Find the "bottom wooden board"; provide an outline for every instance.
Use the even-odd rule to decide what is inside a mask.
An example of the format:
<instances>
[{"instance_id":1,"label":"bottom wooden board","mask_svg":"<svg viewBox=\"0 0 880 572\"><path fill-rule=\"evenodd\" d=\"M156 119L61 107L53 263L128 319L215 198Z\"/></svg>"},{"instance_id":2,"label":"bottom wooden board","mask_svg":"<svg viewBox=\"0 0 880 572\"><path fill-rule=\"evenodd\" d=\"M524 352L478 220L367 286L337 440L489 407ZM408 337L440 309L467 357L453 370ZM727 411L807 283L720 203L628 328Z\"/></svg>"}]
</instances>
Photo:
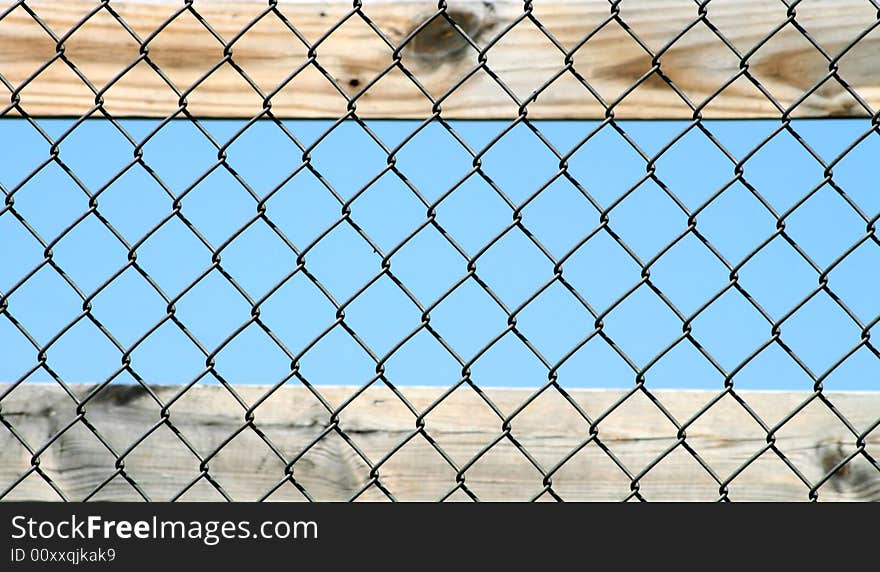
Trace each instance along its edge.
<instances>
[{"instance_id":1,"label":"bottom wooden board","mask_svg":"<svg viewBox=\"0 0 880 572\"><path fill-rule=\"evenodd\" d=\"M627 392L619 390L569 390L566 397L552 386L519 411L536 390L487 388L482 395L465 384L432 407L444 388L398 388L418 414L414 414L387 386L373 386L349 401L359 388L339 386L315 388L332 409L344 405L332 425L331 412L307 387L281 387L253 409L252 425L246 411L269 391L265 386L236 386L233 393L221 386L196 386L175 399L181 387L152 387L153 396L139 386L111 386L87 401L78 417L76 402L57 385L26 384L10 390L0 384L0 489L4 500L62 500L47 479L70 500L306 500L388 500L383 488L397 500L437 500L451 492L448 500L470 500L468 492L482 500L553 500L552 493L566 500L618 500L632 498L634 488L644 500L692 500L807 501L814 485L819 500L880 500L880 471L872 461L880 450L880 393L827 393L822 400L807 392L736 392L750 410L773 430L768 449L768 433L733 395L710 391L637 391L607 413ZM590 436L590 426L571 402L594 420L597 439L581 447ZM654 397L680 426L687 423L682 441L677 427L650 398ZM71 391L81 399L94 387L74 384ZM301 490L285 479L285 466L295 459L292 475ZM854 452L855 456L830 478L825 477ZM866 434L862 450L856 435ZM515 412L506 431L504 418Z\"/></svg>"}]
</instances>

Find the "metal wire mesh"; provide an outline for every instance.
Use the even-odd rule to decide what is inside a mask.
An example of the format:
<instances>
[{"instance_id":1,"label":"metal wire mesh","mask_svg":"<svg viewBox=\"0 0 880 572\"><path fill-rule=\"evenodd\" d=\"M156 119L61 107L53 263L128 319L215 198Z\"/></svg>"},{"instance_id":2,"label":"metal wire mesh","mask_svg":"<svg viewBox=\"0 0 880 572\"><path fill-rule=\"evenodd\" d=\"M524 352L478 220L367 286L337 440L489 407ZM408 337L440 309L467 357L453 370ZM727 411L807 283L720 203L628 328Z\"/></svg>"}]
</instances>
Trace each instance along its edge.
<instances>
[{"instance_id":1,"label":"metal wire mesh","mask_svg":"<svg viewBox=\"0 0 880 572\"><path fill-rule=\"evenodd\" d=\"M786 17L749 50L738 49L712 22L710 1L694 2L693 20L657 51L629 28L619 0L608 3L608 16L573 47L562 46L535 15L533 2L523 2L521 15L488 38L472 39L443 2L400 42L394 42L371 20L369 8L358 1L318 39L308 40L273 0L235 37L221 37L202 16L196 3L187 1L146 36L124 19L109 0L99 2L70 29L60 33L45 23L39 10L20 0L0 12L0 23L15 11L25 11L55 45L55 53L23 81L14 83L0 75L9 96L0 117L21 117L51 146L46 159L13 187L0 186L4 199L0 218L15 219L43 249L43 259L0 294L0 315L32 345L38 357L30 369L0 392L0 407L37 371L47 374L65 391L76 414L45 442L35 442L17 429L17 420L0 409L0 420L31 457L30 466L0 493L6 497L24 480L35 475L52 487L60 500L69 498L40 463L45 452L75 426L91 432L115 460L103 481L84 498L94 498L112 479L123 478L146 500L154 500L126 470L126 459L159 428L169 428L198 462L199 474L190 482L181 484L176 499L203 481L231 500L212 472L211 461L241 432L251 432L267 445L285 466L274 489L290 483L309 499L313 496L297 479L298 464L318 442L337 435L369 469L354 498L376 489L393 501L396 493L383 483L383 467L412 440L424 440L456 474L442 500L460 492L478 500L468 481L470 468L495 447L511 444L538 473L542 485L535 497L564 498L554 488L554 477L583 447L598 446L630 484L625 500L646 500L639 486L644 477L671 453L685 451L717 485L719 500L729 500L730 484L762 455L774 455L804 484L805 497L816 501L823 486L855 459L863 459L880 472L880 465L868 450L867 438L880 422L857 428L824 392L824 380L860 349L880 357L870 335L880 316L865 321L829 285L829 274L862 245L880 246L876 232L877 214L866 213L836 182L833 169L864 140L880 132L880 114L838 74L840 58L880 24L880 4L867 2L879 16L839 54L828 53L798 21L799 1L783 2ZM260 122L272 122L299 151L302 159L286 180L306 171L315 177L339 205L339 216L307 245L296 244L277 232L296 261L264 296L254 297L225 270L221 254L249 228L258 224L277 231L265 204L278 189L259 195L227 161L228 146ZM778 134L788 134L822 167L825 177L784 212L778 212L745 175L745 164ZM865 226L858 239L825 266L815 262L786 229L787 219L823 186L832 188ZM783 350L813 382L812 392L778 422L766 422L737 390L737 374L769 346ZM814 372L784 340L782 330L787 321L818 296L831 300L859 328L861 338L825 371ZM775 221L775 231L739 260L729 260L700 232L699 215L733 185L745 186ZM848 93L871 122L834 160L825 161L794 128L793 115L800 104L828 83ZM656 165L671 147L694 131L702 134L731 162L733 176L697 208L686 206L657 174ZM744 80L756 87L778 112L778 125L756 146L739 158L716 138L701 113L731 84ZM815 272L816 285L781 316L773 316L740 282L740 272L760 252L775 240L784 239ZM796 29L828 66L817 83L790 104L781 103L750 69L750 57L783 30ZM663 71L663 57L693 27L706 27L739 62L738 72L703 101L696 103ZM588 414L558 381L558 370L590 340L603 340L631 369L632 386L602 412ZM524 222L523 209L557 180L567 180L600 215L599 222L563 257L546 248ZM681 311L652 278L652 268L684 238L697 239L728 270L728 281L693 312ZM607 101L579 71L573 56L607 27L620 26L651 60L652 68L616 98ZM686 217L687 224L651 258L640 257L614 230L615 208L647 181L656 184ZM650 387L651 368L681 344L697 350L724 380L716 396L686 420L677 418ZM612 203L604 205L568 170L571 157L607 128L619 135L642 158L646 170ZM516 117L481 149L473 149L443 113L443 103L476 73L487 73L519 109ZM248 402L215 369L217 353L254 325L262 330L290 360L289 372L255 401ZM731 398L761 429L765 442L731 471L719 472L690 444L688 430L723 399ZM768 336L733 367L723 367L693 332L693 322L730 292L739 296L764 317ZM602 422L635 396L645 397L676 428L676 440L647 466L629 467L604 440ZM692 112L691 120L656 154L645 153L616 117L616 110L642 83L661 80ZM559 163L556 172L524 201L514 201L483 169L484 156L514 129L524 127L534 134ZM566 261L597 235L613 240L640 267L640 279L609 304L595 308L565 276ZM648 361L632 359L606 328L606 318L635 292L648 289L680 320L681 334ZM777 444L777 433L803 411L819 403L849 430L851 447L817 479L808 477ZM472 377L472 367L507 335L516 336L525 350L543 364L547 378L513 411L503 412ZM305 70L318 71L347 101L347 113L333 121L313 143L303 142L272 111L273 96ZM331 404L300 370L300 362L324 336L342 331L373 360L376 374L339 405ZM428 334L460 366L460 376L429 407L415 407L386 374L386 363L419 334ZM290 350L267 323L262 308L276 290L295 277L305 277L334 306L336 318L299 351ZM433 437L426 416L462 386L474 392L497 416L497 435L468 460L453 459ZM510 233L520 233L551 262L554 274L514 308L509 306L480 275L480 259ZM569 150L558 150L529 116L529 108L561 77L574 78L605 110L604 117ZM403 73L431 104L432 111L398 145L389 148L358 114L358 103L390 72ZM471 160L471 169L436 199L427 198L398 166L397 157L429 125L439 126L465 149ZM219 141L189 109L188 99L223 65L232 66L262 101L262 110L226 141ZM551 287L561 287L590 315L594 325L559 360L548 360L518 325L518 316ZM386 386L412 415L412 430L378 459L362 451L339 420L344 410L374 384ZM350 198L338 192L311 159L316 145L343 125L357 124L387 159L384 167ZM165 324L172 324L202 352L203 369L170 399L161 399L132 363L131 354ZM175 424L172 406L195 385L205 379L216 379L241 407L240 428L211 450L199 450ZM489 54L510 31L521 24L531 26L558 49L559 69L526 98L519 98L492 69ZM256 209L221 245L210 242L181 207L184 197L214 171L224 171L250 193ZM380 279L389 279L419 312L419 324L384 352L375 352L345 318L348 307ZM212 272L221 274L248 305L251 315L216 347L205 347L178 314L176 305ZM510 221L475 251L462 248L438 221L437 210L458 188L478 177L509 207ZM144 169L172 200L172 210L133 243L102 214L102 192L134 166ZM382 248L353 217L351 204L383 177L392 177L404 184L425 209L423 220L392 248ZM122 344L91 309L96 297L129 269L135 271L166 304L165 315L131 344ZM216 161L181 193L175 193L144 158L143 147L171 121L187 121L216 149ZM534 458L511 424L546 392L556 392L588 426L581 442L550 465ZM177 109L144 137L136 137L104 105L104 93L140 63L150 66L177 100ZM405 49L436 21L443 21L477 56L477 64L439 97L426 90L404 60ZM264 18L280 22L303 46L308 56L274 91L264 91L236 61L236 43ZM177 17L194 16L223 49L223 59L190 85L177 85L151 57L150 45ZM212 254L205 272L176 292L165 291L138 261L139 250L148 239L169 223L182 223ZM59 147L88 118L100 118L112 125L131 146L131 161L100 188L90 188L64 160ZM394 270L395 255L427 227L436 230L457 253L465 273L434 300L420 300ZM65 46L88 21L98 15L110 15L139 46L139 56L105 85L96 84L65 54ZM86 221L99 221L128 252L127 262L96 288L82 289L56 260L52 251L71 231ZM340 226L355 232L375 253L379 270L348 298L339 301L309 268L310 252ZM118 351L122 359L111 374L80 396L53 368L49 351L80 322L91 322ZM50 134L22 103L22 92L51 65L65 65L94 96L94 105L59 136ZM59 166L88 198L88 210L54 236L41 236L16 206L31 180L49 166ZM488 343L474 352L460 353L432 323L432 315L458 288L476 285L504 314L505 322ZM322 429L293 456L281 452L256 418L262 404L281 388L294 384L304 386L324 408ZM123 374L129 375L155 400L155 423L121 451L89 419L90 406ZM386 68L362 85L343 85L322 62L320 46L349 20L365 24L390 50ZM38 272L48 268L67 283L81 303L81 311L45 342L30 333L10 302Z\"/></svg>"}]
</instances>

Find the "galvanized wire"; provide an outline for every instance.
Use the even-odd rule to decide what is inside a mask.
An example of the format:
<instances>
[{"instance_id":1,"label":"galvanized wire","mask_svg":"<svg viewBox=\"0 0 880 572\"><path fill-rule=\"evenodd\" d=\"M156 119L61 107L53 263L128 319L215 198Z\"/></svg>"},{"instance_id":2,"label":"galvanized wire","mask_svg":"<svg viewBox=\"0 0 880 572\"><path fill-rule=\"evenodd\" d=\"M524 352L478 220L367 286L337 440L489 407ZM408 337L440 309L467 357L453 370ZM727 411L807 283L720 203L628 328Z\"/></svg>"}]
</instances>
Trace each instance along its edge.
<instances>
[{"instance_id":1,"label":"galvanized wire","mask_svg":"<svg viewBox=\"0 0 880 572\"><path fill-rule=\"evenodd\" d=\"M37 8L18 0L0 13L0 22L16 9L24 10L55 44L55 54L19 84L0 77L10 95L0 114L25 120L50 144L49 156L13 188L0 187L4 200L0 215L15 218L44 250L42 261L0 295L0 316L11 323L37 351L38 360L0 393L0 420L31 456L30 467L0 493L1 499L35 473L65 501L69 497L40 465L43 454L73 426L84 426L116 460L105 480L83 499L88 501L119 476L145 500L153 500L126 469L126 458L156 431L167 427L198 461L199 472L190 482L181 483L175 501L204 480L227 500L233 500L211 471L211 460L243 431L258 436L286 468L264 499L289 482L310 500L314 495L296 478L297 463L325 438L336 434L370 470L354 500L374 488L396 501L394 491L383 482L382 466L413 439L422 439L442 457L456 475L440 501L460 491L478 501L468 482L468 470L498 444L510 443L540 475L541 487L532 500L546 495L565 500L554 488L554 475L589 444L600 448L630 484L624 500L645 500L639 485L647 473L676 450L686 451L718 486L718 500L729 501L730 484L763 454L775 455L804 485L805 497L817 501L822 486L854 459L862 458L880 472L880 463L867 451L866 436L880 424L880 418L865 430L852 424L823 391L826 378L862 347L880 359L869 333L880 319L861 320L829 285L828 274L865 242L880 246L876 231L878 215L865 213L834 180L834 167L871 133L880 134L880 115L839 74L839 60L880 23L880 3L870 0L879 18L838 54L828 53L798 21L798 1L785 2L787 18L746 52L739 49L712 23L709 0L695 1L693 19L656 51L637 35L621 13L621 1L608 1L609 14L575 45L566 49L535 15L532 1L523 2L521 15L487 39L472 39L443 2L400 42L393 41L376 25L360 1L313 42L307 39L273 0L232 38L223 38L200 13L193 0L187 0L149 35L141 36L116 10L111 0L101 0L61 37L46 24ZM825 185L832 187L865 224L863 235L827 267L816 263L786 230L786 219ZM861 330L861 340L825 372L815 372L781 339L781 326L810 301L824 294ZM782 131L791 136L824 169L824 178L787 210L779 213L745 175L744 164ZM850 95L870 118L870 127L832 161L825 161L795 129L792 114L798 106L825 84L834 82ZM739 271L772 241L782 238L816 272L816 287L780 318L774 318L740 282ZM786 353L813 382L812 393L775 424L765 421L738 392L735 376L760 353L773 344ZM741 159L728 150L704 123L703 112L729 85L744 79L762 93L778 112L779 125ZM744 186L776 222L776 230L740 260L728 260L700 231L698 215L734 184ZM779 101L750 69L750 57L785 28L795 28L827 63L827 73L789 106ZM693 334L692 323L727 292L735 292L764 318L772 335L733 368L724 368ZM602 339L632 370L633 386L599 415L590 416L558 381L558 371L578 350L594 339ZM696 238L728 270L729 281L693 312L682 312L651 278L652 266L686 237ZM705 26L739 60L738 71L703 101L695 102L663 71L663 56L694 26ZM777 445L777 433L814 402L822 405L851 432L853 448L817 480L810 480ZM725 397L731 397L763 431L766 442L732 472L719 473L688 442L688 430ZM657 162L679 141L696 130L732 163L734 176L696 208L689 208L656 173ZM638 289L648 287L681 322L681 334L642 366L630 357L605 329L605 318ZM687 419L678 419L646 384L651 368L680 344L689 344L725 379L717 395ZM687 218L687 226L652 258L644 261L614 230L612 211L647 181L653 182ZM599 223L563 256L555 256L523 222L523 209L557 180L568 181L599 214ZM546 381L512 412L504 413L471 377L473 365L492 347L510 333L546 368ZM612 203L604 207L569 170L569 160L604 129L612 129L645 161L646 171ZM594 308L564 275L566 261L597 234L611 239L641 268L640 279L605 308ZM216 354L252 325L261 329L290 360L290 371L255 402L249 404L215 368ZM636 394L647 398L676 429L676 440L645 467L628 467L603 439L602 422ZM558 170L522 203L515 202L483 169L483 157L507 134L517 127L528 128L558 161ZM333 406L299 369L303 356L332 331L343 330L374 361L376 373L339 406ZM509 307L478 273L479 259L508 234L520 232L551 262L554 275L516 307ZM335 308L336 319L298 352L291 351L261 317L261 308L268 298L297 275L307 278ZM460 376L426 408L416 407L385 375L385 364L399 349L425 331L460 365ZM613 100L607 100L576 67L574 54L607 26L620 26L651 60L651 68ZM444 101L477 73L488 75L518 108L517 117L481 149L473 149L443 114ZM593 328L557 362L546 358L518 326L518 315L548 289L558 284L593 318ZM496 414L498 434L466 462L456 462L432 436L425 417L460 387L468 387ZM440 125L472 157L471 169L437 198L431 201L397 166L397 154L431 124ZM346 310L367 288L387 277L419 311L421 323L384 354L376 353L346 320ZM367 389L378 384L388 387L412 415L412 430L381 458L370 458L340 425L340 414ZM265 205L286 183L302 172L309 172L339 204L339 217L307 246L297 246L278 231ZM644 82L660 79L693 113L680 132L654 154L644 151L616 118L616 109ZM161 327L170 322L203 353L205 368L170 399L162 400L130 362L133 351ZM467 273L429 304L417 298L393 269L393 256L425 228L434 228L462 258ZM511 429L515 419L546 392L557 392L589 427L581 442L550 466L540 463ZM356 123L385 155L386 165L353 195L345 198L312 163L312 151L342 123ZM529 107L562 76L575 79L604 109L604 118L569 150L557 149L529 116ZM457 243L437 219L437 210L451 194L472 178L479 178L509 207L510 221L473 255ZM93 216L127 249L127 262L93 292L83 291L54 259L53 248L79 224ZM346 101L346 112L312 143L303 142L272 112L273 97L307 69L321 74ZM214 349L204 346L178 315L174 306L206 277L216 270L251 308L250 317ZM351 204L382 177L395 176L425 208L425 219L394 247L385 251L353 218ZM92 312L92 300L129 269L138 273L165 302L166 314L131 345L124 345ZM473 355L462 355L433 326L431 313L465 283L477 285L506 316L508 325ZM263 297L253 298L223 266L223 251L254 224L266 224L295 256L296 264ZM301 153L301 163L268 193L260 195L227 161L227 149L257 122L272 122ZM242 409L240 427L207 453L200 451L173 422L169 410L189 389L206 379L217 380ZM431 104L431 112L395 148L388 147L358 114L359 100L391 72L401 72ZM518 97L489 64L488 54L516 25L530 24L558 50L561 67L525 99ZM475 65L439 96L432 95L406 65L403 52L429 24L442 18L477 55ZM223 171L236 180L254 201L255 213L220 245L212 244L182 210L183 198L214 171ZM262 101L262 109L226 141L218 141L189 108L187 98L222 66L231 66ZM378 255L382 269L346 299L338 301L309 268L309 253L340 226L356 232ZM119 368L81 398L52 367L47 351L81 321L92 323L121 354ZM138 261L139 247L171 221L179 222L212 253L212 264L178 293L166 292ZM144 146L171 121L188 121L216 148L216 161L180 193L175 193L144 158ZM100 211L101 194L128 172L141 167L172 200L172 210L136 242L130 242ZM124 450L117 449L88 419L90 402L124 373L135 379L158 407L156 422ZM9 308L8 299L44 268L51 268L76 293L82 304L80 313L45 343L39 343ZM177 107L144 138L135 137L104 105L104 94L140 63L149 66L177 98ZM94 117L108 122L131 144L131 160L100 188L89 188L63 159L58 149L78 126ZM16 207L16 199L28 183L50 164L61 168L88 198L89 208L56 236L43 237ZM280 21L306 50L307 58L271 91L264 91L236 61L236 43L265 17ZM138 57L104 85L97 85L65 54L65 43L98 13L111 16L139 47ZM193 16L223 49L223 57L189 86L177 85L150 56L150 45L177 17ZM324 428L294 456L288 458L256 421L256 411L281 388L296 384L308 389L326 412ZM45 372L68 394L75 416L43 443L30 442L2 410L3 401L37 371ZM22 103L21 92L51 65L59 63L67 67L94 96L93 105L61 135L52 137ZM349 20L366 24L392 53L385 68L351 94L322 63L318 47Z\"/></svg>"}]
</instances>

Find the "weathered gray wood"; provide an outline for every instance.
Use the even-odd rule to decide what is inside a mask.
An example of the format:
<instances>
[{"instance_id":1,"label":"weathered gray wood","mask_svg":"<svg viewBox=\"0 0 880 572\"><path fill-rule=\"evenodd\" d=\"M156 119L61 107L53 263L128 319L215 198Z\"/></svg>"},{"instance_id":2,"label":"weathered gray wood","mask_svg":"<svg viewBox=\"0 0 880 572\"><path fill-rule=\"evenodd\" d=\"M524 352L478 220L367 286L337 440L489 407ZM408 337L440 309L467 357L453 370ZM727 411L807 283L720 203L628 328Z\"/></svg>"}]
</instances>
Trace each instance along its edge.
<instances>
[{"instance_id":1,"label":"weathered gray wood","mask_svg":"<svg viewBox=\"0 0 880 572\"><path fill-rule=\"evenodd\" d=\"M224 57L223 45L202 25L205 21L228 44L266 8L266 1L220 2L203 0L193 3L197 15L184 11L147 44L149 57L185 95L190 114L217 117L253 117L262 111L263 100ZM829 75L829 61L791 23L762 43L788 17L786 4L773 0L740 0L708 3L708 20L747 60L749 71L784 108L793 105ZM688 28L699 17L696 3L677 0L643 0L620 3L620 18L654 55L685 29L690 30L661 54L661 71L698 107L741 72L742 60L702 22ZM105 109L116 116L164 117L177 112L180 98L144 60L117 81L117 75L141 57L138 42L104 9L64 40L64 55L100 90ZM346 100L319 70L311 65L274 93L290 75L308 60L308 48L273 14L244 33L230 48L232 59L271 99L273 112L280 117L340 117L348 112ZM370 84L394 63L393 50L357 15L333 32L316 48L317 60L345 93L357 97L357 113L363 117L424 118L431 115L431 103L399 68ZM484 69L469 77L479 60L478 53L441 19L426 27L402 53L402 63L434 98L443 98L441 107L446 118L508 118L517 116L519 106ZM96 97L64 62L57 60L32 80L28 79L56 54L56 41L20 6L0 21L0 73L12 85L23 108L32 115L78 116L93 109ZM864 0L814 0L796 5L796 21L834 59L838 75L876 110L880 105L880 32L874 30L850 49L850 44L877 22L876 9ZM611 105L652 69L652 57L618 22L611 22L573 53L574 69ZM530 20L523 20L487 51L487 66L522 102L565 68L565 55ZM533 15L566 51L573 49L612 13L607 0L555 0L533 3ZM451 0L448 12L482 49L524 12L520 0ZM531 118L604 118L606 110L573 74L566 71L527 108ZM693 111L654 73L614 108L615 117L692 118ZM436 1L387 2L366 0L362 11L395 47L436 12ZM702 110L703 117L779 117L780 111L746 77L740 77ZM315 42L352 10L350 0L280 2L279 11L310 42ZM114 0L110 5L144 42L183 6L178 0ZM832 78L794 109L793 116L868 116L854 97ZM97 5L92 0L32 0L27 3L60 40ZM12 94L0 86L0 111L12 100ZM221 66L195 90L189 89L219 62ZM467 80L448 98L443 95L467 76Z\"/></svg>"},{"instance_id":2,"label":"weathered gray wood","mask_svg":"<svg viewBox=\"0 0 880 572\"><path fill-rule=\"evenodd\" d=\"M425 430L459 467L466 467L465 484L483 500L527 500L542 490L542 475L505 439L471 465L472 458L502 433L502 422L471 388L461 387L425 416ZM814 400L776 433L776 446L813 484L856 448L856 439L822 402ZM687 429L687 442L724 481L766 444L766 434L728 394ZM644 395L637 393L599 423L599 438L634 475L641 472L676 441L676 429ZM588 426L558 392L549 389L512 420L511 434L547 472L588 436ZM416 419L389 389L375 386L355 399L340 412L339 427L372 463L377 463L416 429ZM169 500L200 474L199 461L173 432L164 425L123 457L125 471L151 500ZM115 459L80 421L39 455L40 467L70 499L83 499L114 472ZM284 478L284 464L251 428L246 428L207 463L209 475L235 500L258 500ZM330 417L324 406L303 387L283 387L255 409L254 423L289 461L325 431ZM169 420L204 458L244 425L245 409L223 387L195 387L170 406ZM315 500L346 500L369 482L369 469L350 445L332 431L296 462L294 476ZM125 386L104 389L85 406L86 419L120 455L161 420L160 405L139 387ZM416 436L379 468L380 481L400 500L438 499L455 485L455 472L422 436ZM2 399L2 417L36 450L75 418L75 405L59 387L33 384L18 387ZM630 480L596 445L588 445L551 476L554 491L568 500L609 500L625 498L630 493ZM639 479L639 492L648 500L717 500L719 486L681 446ZM728 489L731 500L808 500L808 487L770 450L734 478ZM818 490L820 500L880 500L880 473L860 455ZM880 393L828 393L829 401L860 431L872 428L880 416ZM809 394L789 392L742 392L749 406L771 426L802 404ZM7 429L0 427L0 490L4 490L31 467L31 456ZM708 391L657 391L655 395L681 423L719 395ZM597 417L623 395L622 391L574 390L569 394L590 416ZM4 498L58 500L58 495L36 474L32 474ZM486 393L505 415L515 411L532 392L518 389L486 389ZM119 476L90 499L127 500L141 497ZM436 388L401 388L417 411L424 411L443 391ZM180 498L187 500L220 500L224 498L203 478ZM319 392L335 408L357 391L350 387L320 387ZM248 386L234 388L247 405L255 404L267 388ZM286 483L269 500L303 500L303 495ZM156 387L155 394L167 404L180 388ZM875 432L868 436L866 452L878 456L880 442ZM372 487L359 497L363 500L383 500L382 493ZM88 394L90 386L73 386L79 396ZM459 490L451 499L468 498Z\"/></svg>"}]
</instances>

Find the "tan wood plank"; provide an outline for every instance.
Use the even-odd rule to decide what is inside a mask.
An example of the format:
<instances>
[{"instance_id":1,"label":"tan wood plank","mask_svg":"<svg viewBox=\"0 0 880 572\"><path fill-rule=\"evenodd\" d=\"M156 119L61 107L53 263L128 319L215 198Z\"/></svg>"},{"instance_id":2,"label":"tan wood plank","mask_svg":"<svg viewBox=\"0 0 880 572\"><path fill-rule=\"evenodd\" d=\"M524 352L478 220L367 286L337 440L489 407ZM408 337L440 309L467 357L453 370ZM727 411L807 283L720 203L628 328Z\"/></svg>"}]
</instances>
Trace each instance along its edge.
<instances>
[{"instance_id":1,"label":"tan wood plank","mask_svg":"<svg viewBox=\"0 0 880 572\"><path fill-rule=\"evenodd\" d=\"M407 443L378 468L379 481L399 500L437 500L454 488L457 470L462 470L467 487L482 500L528 500L542 491L543 476L507 438L480 457L480 452L503 434L502 421L473 389L462 386L425 415L425 431L459 469L452 468L421 434L407 440L417 428L416 418L387 387L371 387L341 410L338 426L350 441L327 429L331 417L322 404L304 387L283 387L254 409L254 426L274 445L281 458L248 426L214 456L213 452L245 425L245 409L222 386L192 388L170 406L169 421L207 463L207 474L234 500L259 500L284 479L286 463L308 449L295 463L293 475L314 500L348 500L370 482L370 471L361 454L375 465L403 442ZM730 500L807 501L809 488L771 449L741 471L741 466L767 445L767 434L731 396L707 391L658 391L653 394L681 424L710 403L715 403L686 429L686 442L723 482L732 479L728 487ZM202 473L199 460L165 424L141 442L141 437L162 421L160 404L138 387L113 387L98 394L85 406L86 419L119 455L138 443L122 460L126 473L151 500L169 500ZM587 445L557 470L552 470L589 436L589 426L559 392L547 390L512 419L510 435L548 475L554 491L567 500L620 500L630 494L631 479L595 444ZM644 394L636 393L598 423L598 437L633 476L652 466L638 482L639 492L648 500L718 500L720 486L681 445L654 466L655 460L676 443L676 428ZM811 483L816 483L857 446L856 439L824 403L814 400L774 433L776 449ZM115 472L115 459L81 420L39 454L39 466L70 499L83 499ZM59 387L33 384L18 387L2 399L2 417L36 450L75 419L75 404ZM880 473L861 454L819 489L819 501L880 500ZM880 416L880 393L828 393L828 401L859 431L871 430ZM741 392L743 399L769 425L773 426L805 402L808 392ZM31 467L31 456L7 429L0 427L0 490L4 490ZM589 415L596 419L622 396L622 391L572 390L569 395ZM59 496L36 474L31 474L5 498L57 500ZM486 394L505 416L515 412L533 392L519 389L489 389ZM91 499L134 500L141 496L119 475ZM443 391L436 388L401 388L416 411L425 412ZM181 498L187 500L223 500L223 495L204 477ZM334 408L346 402L357 390L352 387L320 387L319 392ZM268 391L264 386L235 387L247 407L254 404ZM287 482L269 500L303 500L303 495ZM875 430L867 436L865 453L880 457L880 438ZM155 393L165 405L178 393L179 387L156 387ZM373 486L358 497L362 500L382 500L386 497ZM72 386L79 396L87 395L91 386ZM463 490L451 499L467 500Z\"/></svg>"},{"instance_id":2,"label":"tan wood plank","mask_svg":"<svg viewBox=\"0 0 880 572\"><path fill-rule=\"evenodd\" d=\"M352 10L349 1L284 2L238 37L266 8L266 2L196 2L147 42L152 33L179 11L182 3L168 0L114 1L109 4L145 46L147 59L141 57L140 44L107 10L100 10L73 33L69 33L98 3L85 0L33 0L26 3L64 44L64 56L99 90L104 109L115 116L167 117L180 111L180 94L185 94L186 110L196 116L249 118L260 114L268 94L272 112L282 118L340 117L348 112L347 94L361 117L428 118L433 104L394 63L393 50L356 14L315 47L316 60L333 82L308 60L308 49L277 15L281 15L312 45ZM486 65L521 103L541 91L527 109L531 118L604 118L609 105L617 118L691 118L695 112L655 72L621 101L617 100L652 69L651 57L617 21L611 21L581 46L582 40L612 15L607 0L535 2L532 14L564 50L573 50L573 69L564 70L566 57L529 18L522 21L495 43L498 34L524 14L522 1L451 1L448 13L482 48L493 45L486 53ZM786 110L829 76L829 61L790 23L764 44L763 39L787 19L785 4L774 0L716 0L709 3L706 18L748 61L748 71ZM28 114L43 116L78 116L94 110L96 96L60 58L34 76L57 53L56 41L20 6L0 20L0 72L14 92L0 85L0 109L13 116L19 111L7 105L15 99ZM401 63L436 101L446 118L508 118L517 116L519 105L484 68L469 76L480 60L477 52L441 18L426 27L402 52ZM707 117L778 117L781 111L742 73L742 60L700 21L660 56L660 70ZM797 5L796 21L835 62L836 73L875 111L880 103L880 29L875 29L850 48L850 44L877 23L876 10L862 0L815 0ZM618 18L655 54L699 17L696 4L689 0L623 1ZM395 47L437 11L435 1L379 2L367 0L361 10ZM793 109L793 116L867 116L865 110L833 77ZM572 71L589 83L606 103L599 103ZM205 23L229 45L229 57ZM251 86L233 66L238 66L260 91ZM714 92L738 76L721 94L713 98ZM120 78L116 77L134 62L139 62ZM161 67L164 80L148 63ZM562 72L546 90L541 87ZM204 82L202 76L219 64Z\"/></svg>"}]
</instances>

